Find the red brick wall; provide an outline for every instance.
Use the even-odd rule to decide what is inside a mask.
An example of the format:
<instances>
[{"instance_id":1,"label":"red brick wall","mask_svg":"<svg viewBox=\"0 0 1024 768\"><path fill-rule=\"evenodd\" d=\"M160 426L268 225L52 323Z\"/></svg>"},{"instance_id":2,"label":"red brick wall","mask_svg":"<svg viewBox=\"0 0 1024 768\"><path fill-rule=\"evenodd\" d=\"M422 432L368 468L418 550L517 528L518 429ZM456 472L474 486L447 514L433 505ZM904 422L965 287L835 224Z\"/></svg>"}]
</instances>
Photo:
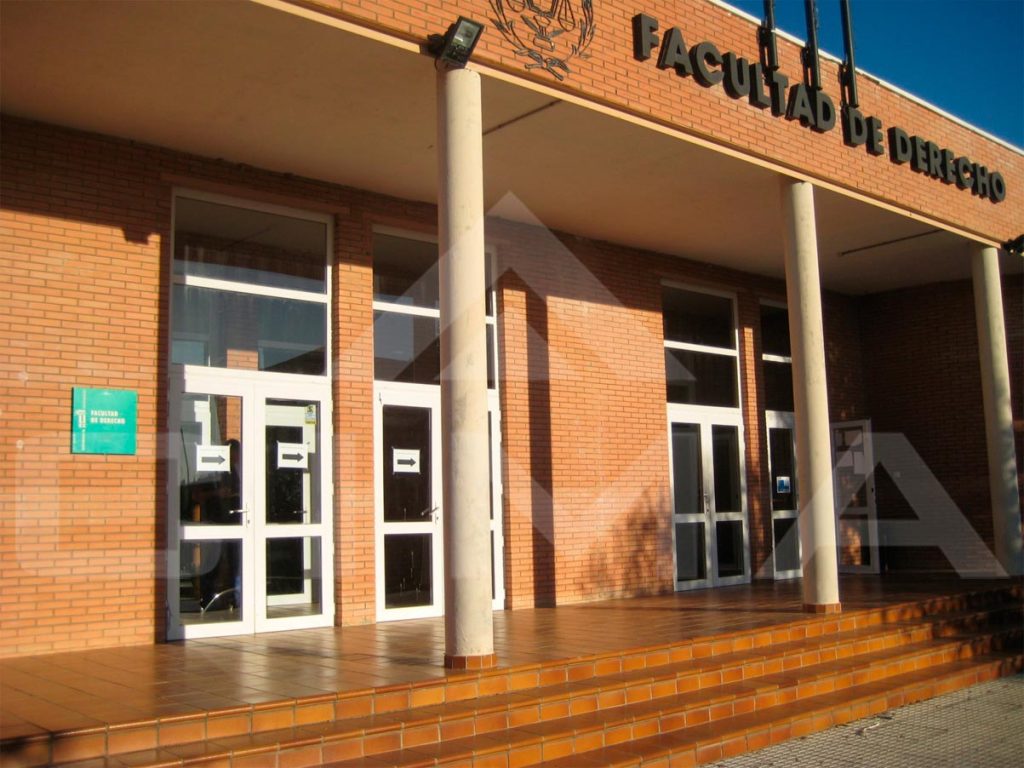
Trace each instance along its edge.
<instances>
[{"instance_id":1,"label":"red brick wall","mask_svg":"<svg viewBox=\"0 0 1024 768\"><path fill-rule=\"evenodd\" d=\"M350 623L373 620L372 340L370 228L374 219L389 216L420 223L434 220L433 208L378 197L320 183L199 158L123 141L5 117L2 134L0 302L4 376L0 384L0 442L7 471L0 475L0 656L148 642L164 638L166 478L163 461L167 414L166 289L172 191L176 184L335 214L334 309L335 517L338 620ZM72 386L127 388L139 391L138 455L128 457L71 455L69 430Z\"/></svg>"},{"instance_id":2,"label":"red brick wall","mask_svg":"<svg viewBox=\"0 0 1024 768\"><path fill-rule=\"evenodd\" d=\"M986 544L992 545L991 497L989 492L979 358L972 285L968 282L953 282L874 295L862 299L863 346L869 363L867 394L875 431L903 434ZM1024 434L1021 395L1024 390L1024 280L1019 276L1004 279L1004 300L1018 462L1020 468ZM885 552L884 563L892 570L947 570L952 566L936 547L899 547ZM877 477L879 518L913 519L916 515L885 468Z\"/></svg>"},{"instance_id":3,"label":"red brick wall","mask_svg":"<svg viewBox=\"0 0 1024 768\"><path fill-rule=\"evenodd\" d=\"M297 5L313 8L409 41L424 44L429 34L443 32L460 13L488 24L475 51L473 61L620 111L623 115L638 116L778 164L1002 242L1020 233L1020 213L1024 199L1024 156L862 75L857 80L862 113L879 118L885 130L894 126L1002 173L1008 189L1006 200L998 205L889 161L888 155L878 156L844 146L840 126L822 134L729 97L720 85L707 88L655 66L658 50L645 63L634 60L631 19L639 11L659 19L661 34L671 26L680 27L688 47L702 41L712 41L722 53L730 51L752 62L758 59L756 24L723 7L699 0L595 0L593 6L596 31L586 59L575 57L563 82L540 69L525 70L528 60L500 35L488 0L459 0L458 4L436 0L381 0L372 4L355 0L292 0ZM779 37L780 68L793 84L801 78L800 47ZM841 102L837 63L821 58L822 85L838 109Z\"/></svg>"}]
</instances>

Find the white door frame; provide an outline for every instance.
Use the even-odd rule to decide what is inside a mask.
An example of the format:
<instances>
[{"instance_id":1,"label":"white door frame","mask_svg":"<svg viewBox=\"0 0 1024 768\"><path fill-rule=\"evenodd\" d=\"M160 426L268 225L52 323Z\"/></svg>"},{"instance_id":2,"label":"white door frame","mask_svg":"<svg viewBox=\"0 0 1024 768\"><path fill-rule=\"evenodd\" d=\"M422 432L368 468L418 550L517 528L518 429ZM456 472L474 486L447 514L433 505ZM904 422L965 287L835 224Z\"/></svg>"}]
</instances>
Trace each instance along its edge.
<instances>
[{"instance_id":1,"label":"white door frame","mask_svg":"<svg viewBox=\"0 0 1024 768\"><path fill-rule=\"evenodd\" d=\"M438 388L428 386L377 382L374 393L374 457L376 620L383 621L429 617L442 615L444 606L444 571L443 546L444 516L442 491L440 393ZM430 446L431 500L422 522L388 522L384 520L384 473L391 470L390 463L383 460L383 411L385 406L401 406L427 409L430 414ZM428 605L397 608L387 608L385 597L385 536L396 534L431 534L431 566L432 600Z\"/></svg>"},{"instance_id":2,"label":"white door frame","mask_svg":"<svg viewBox=\"0 0 1024 768\"><path fill-rule=\"evenodd\" d=\"M793 463L793 473L790 479L793 489L793 509L776 510L770 500L772 523L772 559L774 579L779 580L802 577L802 565L798 565L797 569L779 570L776 561L776 552L774 526L777 520L793 519L797 521L789 534L796 537L798 562L802 563L802 552L799 535L799 488L796 483L795 413L780 411L765 411L765 439L767 448L769 484L773 477L772 466L773 459L770 438L770 429L789 429L793 435L792 447ZM771 499L774 489L769 487L769 499Z\"/></svg>"},{"instance_id":3,"label":"white door frame","mask_svg":"<svg viewBox=\"0 0 1024 768\"><path fill-rule=\"evenodd\" d=\"M440 387L429 385L376 381L374 387L374 471L375 525L375 567L376 621L386 621L439 616L444 612L443 479L441 451ZM385 405L422 407L431 409L432 495L432 520L422 523L389 523L383 520L384 503L383 494L384 473L387 469L383 455L383 409ZM434 581L433 600L429 606L387 608L385 602L384 535L399 533L432 533L432 577ZM488 392L488 409L491 432L490 451L491 469L491 526L493 574L492 607L496 610L503 609L505 596L503 572L503 491L501 467L501 424L497 392L492 390Z\"/></svg>"},{"instance_id":4,"label":"white door frame","mask_svg":"<svg viewBox=\"0 0 1024 768\"><path fill-rule=\"evenodd\" d=\"M871 419L832 422L830 431L832 451L833 479L836 510L835 518L839 571L846 573L879 573L879 556L875 491ZM851 519L862 520L868 536L868 547L870 562L866 564L843 564L842 557L844 543L842 519L852 513ZM845 499L853 489L847 487L846 477L853 477L852 483L864 488L863 503L855 508L846 504ZM837 440L840 432L855 432L859 430L860 434L847 444L851 447L841 459L837 456L838 445Z\"/></svg>"},{"instance_id":5,"label":"white door frame","mask_svg":"<svg viewBox=\"0 0 1024 768\"><path fill-rule=\"evenodd\" d=\"M742 411L738 409L674 404L668 404L668 432L670 479L670 498L675 499L675 483L672 447L672 425L681 423L698 425L700 434L704 513L672 513L672 543L675 590L680 591L746 583L750 581L750 557L748 507L745 460L745 443ZM715 495L712 432L712 426L736 427L737 431L738 468L740 487L740 511L717 512ZM677 523L704 523L705 579L678 581L678 565L675 561L677 551L675 539ZM716 525L720 521L742 521L743 572L739 576L718 577L718 553Z\"/></svg>"},{"instance_id":6,"label":"white door frame","mask_svg":"<svg viewBox=\"0 0 1024 768\"><path fill-rule=\"evenodd\" d=\"M331 427L330 382L297 375L189 366L173 366L169 396L168 528L167 587L168 638L174 640L328 626L334 623L332 432ZM182 397L188 394L208 394L241 398L243 439L241 449L240 525L181 526L178 458L182 453L180 418ZM265 520L266 499L265 476L266 469L265 432L267 424L267 400L302 400L319 404L320 521L281 525L268 524ZM243 599L240 621L183 624L180 609L180 544L187 541L226 540L241 541L242 560L241 585ZM266 587L266 540L295 537L320 538L320 613L309 615L268 618ZM313 581L317 574L307 575Z\"/></svg>"}]
</instances>

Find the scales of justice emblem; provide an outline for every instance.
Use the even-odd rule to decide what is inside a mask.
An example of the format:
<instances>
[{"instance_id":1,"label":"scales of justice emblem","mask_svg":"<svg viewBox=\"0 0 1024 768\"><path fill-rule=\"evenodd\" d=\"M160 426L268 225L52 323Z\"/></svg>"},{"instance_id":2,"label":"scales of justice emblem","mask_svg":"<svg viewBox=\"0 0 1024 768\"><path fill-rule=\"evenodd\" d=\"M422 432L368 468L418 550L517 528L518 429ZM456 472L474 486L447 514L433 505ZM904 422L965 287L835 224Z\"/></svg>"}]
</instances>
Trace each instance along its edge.
<instances>
[{"instance_id":1,"label":"scales of justice emblem","mask_svg":"<svg viewBox=\"0 0 1024 768\"><path fill-rule=\"evenodd\" d=\"M489 0L496 18L491 20L505 39L515 47L515 53L530 59L526 66L527 70L538 69L546 71L561 82L571 71L569 63L574 57L587 58L586 50L592 42L595 30L592 0Z\"/></svg>"}]
</instances>

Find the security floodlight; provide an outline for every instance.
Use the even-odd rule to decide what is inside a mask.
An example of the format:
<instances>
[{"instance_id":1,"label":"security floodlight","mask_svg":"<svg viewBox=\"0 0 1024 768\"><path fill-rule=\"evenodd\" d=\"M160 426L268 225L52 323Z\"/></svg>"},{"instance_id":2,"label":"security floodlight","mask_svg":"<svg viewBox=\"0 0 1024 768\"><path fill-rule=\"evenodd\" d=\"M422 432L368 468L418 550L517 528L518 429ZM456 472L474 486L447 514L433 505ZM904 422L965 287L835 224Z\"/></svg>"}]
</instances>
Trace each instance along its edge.
<instances>
[{"instance_id":1,"label":"security floodlight","mask_svg":"<svg viewBox=\"0 0 1024 768\"><path fill-rule=\"evenodd\" d=\"M451 68L462 68L467 63L484 29L484 25L470 19L460 16L457 21L450 26L445 35L431 35L428 40L427 50L436 56L438 60Z\"/></svg>"},{"instance_id":2,"label":"security floodlight","mask_svg":"<svg viewBox=\"0 0 1024 768\"><path fill-rule=\"evenodd\" d=\"M1008 240L1002 244L1003 250L1012 255L1024 256L1024 233L1015 238Z\"/></svg>"}]
</instances>

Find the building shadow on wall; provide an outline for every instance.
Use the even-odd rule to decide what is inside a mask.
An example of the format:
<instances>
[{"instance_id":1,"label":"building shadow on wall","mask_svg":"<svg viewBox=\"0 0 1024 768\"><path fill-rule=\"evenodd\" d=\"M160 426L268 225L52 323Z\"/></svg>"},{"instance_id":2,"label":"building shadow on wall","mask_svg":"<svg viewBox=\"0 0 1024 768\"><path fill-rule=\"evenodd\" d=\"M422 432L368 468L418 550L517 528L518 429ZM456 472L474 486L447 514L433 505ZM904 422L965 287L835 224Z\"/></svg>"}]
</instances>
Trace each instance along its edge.
<instances>
[{"instance_id":1,"label":"building shadow on wall","mask_svg":"<svg viewBox=\"0 0 1024 768\"><path fill-rule=\"evenodd\" d=\"M604 598L623 596L639 597L671 592L672 537L670 528L671 510L667 496L656 491L646 490L630 509L611 520L595 520L595 524L603 529L600 540L603 544L590 550L587 556L587 572L590 576L594 593Z\"/></svg>"}]
</instances>

